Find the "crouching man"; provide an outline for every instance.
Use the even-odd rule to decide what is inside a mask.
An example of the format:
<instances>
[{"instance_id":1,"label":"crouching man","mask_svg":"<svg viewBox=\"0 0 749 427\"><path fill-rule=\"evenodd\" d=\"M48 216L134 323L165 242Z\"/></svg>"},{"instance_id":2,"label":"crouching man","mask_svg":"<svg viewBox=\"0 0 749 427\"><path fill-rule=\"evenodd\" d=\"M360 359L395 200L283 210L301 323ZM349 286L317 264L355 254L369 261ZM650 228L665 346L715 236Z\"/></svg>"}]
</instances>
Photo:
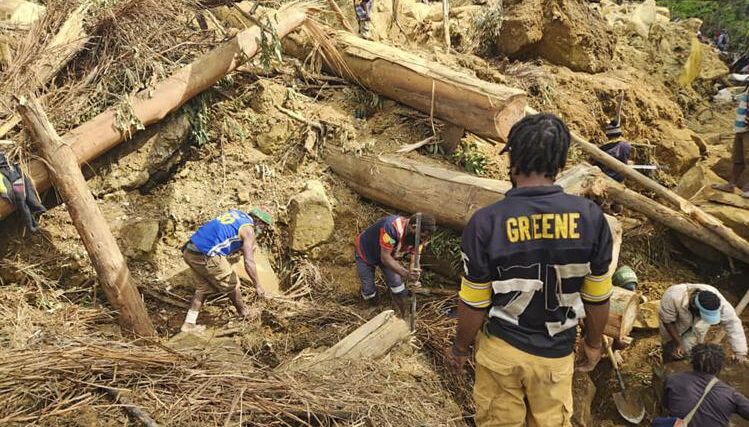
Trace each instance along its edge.
<instances>
[{"instance_id":1,"label":"crouching man","mask_svg":"<svg viewBox=\"0 0 749 427\"><path fill-rule=\"evenodd\" d=\"M734 354L734 360L742 363L746 361L747 353L747 343L741 320L731 305L715 287L704 284L680 284L669 287L663 294L659 308L660 332L662 341L664 362L681 359L689 354L693 346L704 341L707 332L710 326L720 324L724 326Z\"/></svg>"},{"instance_id":2,"label":"crouching man","mask_svg":"<svg viewBox=\"0 0 749 427\"><path fill-rule=\"evenodd\" d=\"M398 261L406 254L415 254L416 215L409 218L395 215L391 215L380 219L357 236L355 243L356 248L355 259L357 271L361 285L361 295L364 300L372 302L377 295L375 283L375 270L378 266L383 273L386 283L394 297L395 302L402 316L405 312L405 299L408 294L404 282L408 280L415 281L419 278L419 271L410 271ZM421 220L421 233L420 242L422 246L426 243L436 228L436 223L433 215L424 213Z\"/></svg>"},{"instance_id":3,"label":"crouching man","mask_svg":"<svg viewBox=\"0 0 749 427\"><path fill-rule=\"evenodd\" d=\"M245 269L256 288L257 296L264 296L264 291L258 277L254 257L255 239L265 226L272 226L272 219L269 213L255 207L249 214L238 210L229 210L201 226L184 246L182 251L184 260L203 280L196 288L191 304L181 329L184 332L203 330L204 326L196 325L197 317L207 296L226 294L236 309L240 317L244 318L249 312L241 297L239 276L233 271L228 256L242 251Z\"/></svg>"}]
</instances>

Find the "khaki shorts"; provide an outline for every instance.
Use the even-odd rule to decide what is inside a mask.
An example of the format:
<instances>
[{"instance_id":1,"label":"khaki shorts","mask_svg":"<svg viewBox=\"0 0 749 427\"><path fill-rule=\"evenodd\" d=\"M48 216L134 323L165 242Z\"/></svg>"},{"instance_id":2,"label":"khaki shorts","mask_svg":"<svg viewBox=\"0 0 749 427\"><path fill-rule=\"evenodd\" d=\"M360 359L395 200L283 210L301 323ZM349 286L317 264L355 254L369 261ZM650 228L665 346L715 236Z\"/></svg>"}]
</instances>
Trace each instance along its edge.
<instances>
[{"instance_id":1,"label":"khaki shorts","mask_svg":"<svg viewBox=\"0 0 749 427\"><path fill-rule=\"evenodd\" d=\"M478 337L474 394L476 409L476 426L481 427L518 427L526 425L530 427L570 427L573 410L572 387L574 367L574 354L560 358L546 358L532 355L516 348L505 341L481 332Z\"/></svg>"},{"instance_id":2,"label":"khaki shorts","mask_svg":"<svg viewBox=\"0 0 749 427\"><path fill-rule=\"evenodd\" d=\"M196 291L207 295L214 294L225 294L233 291L240 285L240 281L227 258L223 256L208 256L183 249L183 256L184 259L191 269L204 279L197 287Z\"/></svg>"},{"instance_id":3,"label":"khaki shorts","mask_svg":"<svg viewBox=\"0 0 749 427\"><path fill-rule=\"evenodd\" d=\"M735 139L732 150L732 160L733 164L738 165L746 165L749 161L749 132L745 132L743 133L739 133L735 135Z\"/></svg>"}]
</instances>

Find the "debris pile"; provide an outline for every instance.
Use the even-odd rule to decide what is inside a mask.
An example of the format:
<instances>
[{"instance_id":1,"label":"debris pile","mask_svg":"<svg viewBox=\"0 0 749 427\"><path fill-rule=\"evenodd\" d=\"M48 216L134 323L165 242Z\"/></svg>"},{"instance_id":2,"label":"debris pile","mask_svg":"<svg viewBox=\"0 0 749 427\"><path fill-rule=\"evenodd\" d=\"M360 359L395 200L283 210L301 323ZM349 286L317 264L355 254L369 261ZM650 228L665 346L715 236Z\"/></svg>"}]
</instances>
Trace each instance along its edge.
<instances>
[{"instance_id":1,"label":"debris pile","mask_svg":"<svg viewBox=\"0 0 749 427\"><path fill-rule=\"evenodd\" d=\"M717 235L749 237L748 205L739 196L712 191L709 185L726 179L731 164L728 137L732 104L713 109L710 99L728 70L709 46L694 43L699 21L674 21L652 0L629 2L566 0L500 1L479 6L465 1L450 2L450 11L414 0L374 3L372 42L332 29L355 21L353 8L341 6L343 17L316 3L211 5L173 0L63 1L1 2L22 5L7 14L8 34L1 37L0 86L0 148L34 178L40 191L50 186L44 163L38 160L17 114L13 95L39 98L55 129L78 155L97 205L122 250L158 335L134 341L122 333L65 206L54 207L42 217L43 233L24 234L13 215L3 221L0 236L0 423L123 423L122 405L136 408L164 425L214 425L235 422L268 425L358 425L470 425L472 373L457 376L447 368L444 352L454 336L455 276L460 269L459 231L477 208L501 198L510 188L506 158L498 156L511 125L533 108L561 115L576 134L567 172L558 181L569 192L593 197L604 205L614 229L622 228L621 260L638 272L638 293L623 296L615 335L626 342L634 326L635 343L625 351L624 375L648 376L659 348L652 330L654 305L670 283L712 281L728 257L747 259L739 240ZM414 335L389 346L379 359L317 361L335 351L339 342L387 308L387 298L372 309L361 304L352 243L363 228L395 210L433 212L442 228L428 247ZM256 260L264 281L280 288L271 299L258 299L247 286L251 316L238 321L224 302L209 300L198 321L209 328L204 336L177 333L198 278L181 259L181 248L198 226L225 209L262 207L274 215L274 227L258 237ZM599 151L582 139L604 143L604 126L616 116L620 97L623 137L633 143L635 163L657 168L648 178L615 183L587 164ZM595 375L576 377L576 422L586 425L612 421L611 406L596 404L616 387L601 369ZM241 260L231 258L235 270L247 282ZM60 202L52 190L43 199L51 207ZM0 216L8 217L10 205L0 200ZM650 300L636 316L640 294ZM713 261L708 268L688 248ZM650 384L644 379L633 386L643 392ZM731 229L715 227L713 216ZM449 48L442 36L450 26Z\"/></svg>"}]
</instances>

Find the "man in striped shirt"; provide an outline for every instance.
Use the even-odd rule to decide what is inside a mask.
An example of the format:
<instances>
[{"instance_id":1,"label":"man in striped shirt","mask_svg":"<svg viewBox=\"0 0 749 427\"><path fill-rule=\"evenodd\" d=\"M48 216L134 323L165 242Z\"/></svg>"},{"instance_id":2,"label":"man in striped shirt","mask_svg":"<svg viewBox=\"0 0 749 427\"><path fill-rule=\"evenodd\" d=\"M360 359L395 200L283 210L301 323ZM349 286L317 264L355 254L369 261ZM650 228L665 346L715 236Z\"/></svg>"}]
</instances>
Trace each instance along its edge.
<instances>
[{"instance_id":1,"label":"man in striped shirt","mask_svg":"<svg viewBox=\"0 0 749 427\"><path fill-rule=\"evenodd\" d=\"M254 252L256 235L266 226L272 226L272 219L269 213L255 207L248 213L237 210L229 210L203 225L193 234L182 250L184 260L203 280L197 286L189 309L181 329L184 332L199 331L205 328L196 324L198 315L207 296L225 294L234 305L240 317L244 317L250 312L242 300L240 289L240 280L227 258L232 255L241 251L243 255L245 269L256 288L257 295L263 297L264 291L258 276L254 256Z\"/></svg>"},{"instance_id":2,"label":"man in striped shirt","mask_svg":"<svg viewBox=\"0 0 749 427\"><path fill-rule=\"evenodd\" d=\"M747 85L744 91L738 97L738 104L734 126L735 137L732 150L732 160L733 166L731 176L729 183L711 186L715 189L727 192L733 192L738 185L739 180L745 168L749 155L749 126L747 123L747 118L749 99L749 85ZM749 198L749 184L745 184L741 191L741 196L745 198Z\"/></svg>"},{"instance_id":3,"label":"man in striped shirt","mask_svg":"<svg viewBox=\"0 0 749 427\"><path fill-rule=\"evenodd\" d=\"M513 187L502 200L479 210L473 215L462 235L464 275L461 285L457 333L453 346L445 352L455 370L460 370L470 354L474 339L478 338L474 395L477 411L475 422L479 426L571 426L572 404L572 382L577 324L584 318L585 334L580 346L582 362L577 369L590 372L601 358L602 335L607 321L612 284L608 272L612 257L612 236L602 210L590 200L566 194L553 181L565 165L570 139L568 128L559 118L550 114L537 114L523 119L512 127L505 150L510 154L510 170Z\"/></svg>"}]
</instances>

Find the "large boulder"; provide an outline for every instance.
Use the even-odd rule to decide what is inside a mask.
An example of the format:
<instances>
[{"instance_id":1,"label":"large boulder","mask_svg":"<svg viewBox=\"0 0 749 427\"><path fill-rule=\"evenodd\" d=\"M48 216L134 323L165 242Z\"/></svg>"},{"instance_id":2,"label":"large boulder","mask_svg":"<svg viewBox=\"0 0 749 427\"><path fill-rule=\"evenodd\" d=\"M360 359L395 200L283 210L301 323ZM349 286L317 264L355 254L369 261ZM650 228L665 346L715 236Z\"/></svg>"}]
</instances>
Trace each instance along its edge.
<instances>
[{"instance_id":1,"label":"large boulder","mask_svg":"<svg viewBox=\"0 0 749 427\"><path fill-rule=\"evenodd\" d=\"M541 57L555 64L565 66L575 71L598 73L609 69L614 55L615 43L612 29L598 12L588 7L585 3L573 0L505 0L502 30L496 41L496 45L500 53L513 58Z\"/></svg>"},{"instance_id":2,"label":"large boulder","mask_svg":"<svg viewBox=\"0 0 749 427\"><path fill-rule=\"evenodd\" d=\"M160 226L157 220L148 219L144 220L135 220L126 225L121 231L121 238L124 248L124 255L136 258L147 258L154 250L159 238Z\"/></svg>"},{"instance_id":3,"label":"large boulder","mask_svg":"<svg viewBox=\"0 0 749 427\"><path fill-rule=\"evenodd\" d=\"M669 166L669 172L671 175L678 176L682 174L694 165L701 158L700 146L697 141L699 137L692 131L686 128L680 128L670 122L663 120L658 120L655 125L662 136L660 140L656 142L656 156L658 160Z\"/></svg>"},{"instance_id":4,"label":"large boulder","mask_svg":"<svg viewBox=\"0 0 749 427\"><path fill-rule=\"evenodd\" d=\"M170 116L162 122L149 127L135 135L132 141L117 147L106 155L93 163L93 169L98 172L89 182L89 186L94 194L101 195L121 190L131 190L143 186L155 175L163 174L168 171L181 160L182 156L181 148L190 135L191 128L190 117L186 114L176 114Z\"/></svg>"},{"instance_id":5,"label":"large boulder","mask_svg":"<svg viewBox=\"0 0 749 427\"><path fill-rule=\"evenodd\" d=\"M334 231L334 222L331 205L321 182L314 180L306 184L305 190L291 199L289 208L291 239L290 244L293 251L306 251L328 240Z\"/></svg>"}]
</instances>

